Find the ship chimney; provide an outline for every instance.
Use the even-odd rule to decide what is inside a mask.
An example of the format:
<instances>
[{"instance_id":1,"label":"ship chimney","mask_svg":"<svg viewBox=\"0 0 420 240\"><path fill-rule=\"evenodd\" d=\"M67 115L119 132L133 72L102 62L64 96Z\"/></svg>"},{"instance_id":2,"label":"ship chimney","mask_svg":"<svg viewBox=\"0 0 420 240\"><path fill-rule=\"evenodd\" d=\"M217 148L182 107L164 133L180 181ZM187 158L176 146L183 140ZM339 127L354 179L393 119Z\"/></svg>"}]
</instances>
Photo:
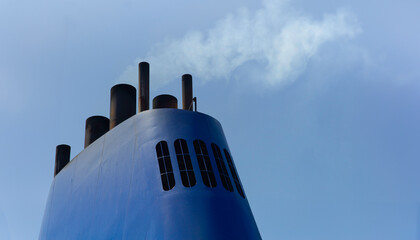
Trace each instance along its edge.
<instances>
[{"instance_id":1,"label":"ship chimney","mask_svg":"<svg viewBox=\"0 0 420 240\"><path fill-rule=\"evenodd\" d=\"M84 145L85 149L88 146L108 131L109 131L110 123L109 119L103 116L92 116L86 119L85 134L85 140Z\"/></svg>"},{"instance_id":2,"label":"ship chimney","mask_svg":"<svg viewBox=\"0 0 420 240\"><path fill-rule=\"evenodd\" d=\"M173 108L177 109L178 106L176 97L175 97L171 95L164 94L162 95L156 96L153 100L153 109L166 108Z\"/></svg>"},{"instance_id":3,"label":"ship chimney","mask_svg":"<svg viewBox=\"0 0 420 240\"><path fill-rule=\"evenodd\" d=\"M111 88L111 93L110 116L110 125L109 129L111 129L132 116L136 114L136 90L133 86L126 84L118 84Z\"/></svg>"},{"instance_id":4,"label":"ship chimney","mask_svg":"<svg viewBox=\"0 0 420 240\"><path fill-rule=\"evenodd\" d=\"M193 109L192 107L193 95L192 80L192 76L189 74L184 74L182 77L182 109L192 111Z\"/></svg>"},{"instance_id":5,"label":"ship chimney","mask_svg":"<svg viewBox=\"0 0 420 240\"><path fill-rule=\"evenodd\" d=\"M149 70L149 63L145 62L140 62L139 65L139 99L138 97L139 105L139 112L146 111L144 110L149 110L150 101L149 100L149 77L150 79Z\"/></svg>"},{"instance_id":6,"label":"ship chimney","mask_svg":"<svg viewBox=\"0 0 420 240\"><path fill-rule=\"evenodd\" d=\"M69 145L61 144L56 147L55 163L54 172L54 177L67 165L70 160L70 152L71 148Z\"/></svg>"}]
</instances>

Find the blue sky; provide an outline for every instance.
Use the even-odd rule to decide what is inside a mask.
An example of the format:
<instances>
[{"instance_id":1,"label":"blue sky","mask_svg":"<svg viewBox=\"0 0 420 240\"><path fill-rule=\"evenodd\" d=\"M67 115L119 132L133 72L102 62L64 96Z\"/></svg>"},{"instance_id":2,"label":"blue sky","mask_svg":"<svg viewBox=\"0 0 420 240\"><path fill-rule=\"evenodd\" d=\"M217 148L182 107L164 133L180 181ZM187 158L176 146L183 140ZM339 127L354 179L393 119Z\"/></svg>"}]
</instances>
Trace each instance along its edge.
<instances>
[{"instance_id":1,"label":"blue sky","mask_svg":"<svg viewBox=\"0 0 420 240\"><path fill-rule=\"evenodd\" d=\"M396 239L420 239L420 162L420 64L419 1L309 1L305 0L285 1L266 0L230 1L97 1L24 1L0 0L0 223L0 239L37 239L49 188L53 177L55 146L62 143L71 144L73 157L83 149L85 119L93 115L109 115L109 90L116 83L136 83L135 63L145 59L151 63L151 95L169 93L181 98L180 76L186 72L193 75L199 111L212 115L221 122L246 193L263 239L301 240L306 239L339 240Z\"/></svg>"}]
</instances>

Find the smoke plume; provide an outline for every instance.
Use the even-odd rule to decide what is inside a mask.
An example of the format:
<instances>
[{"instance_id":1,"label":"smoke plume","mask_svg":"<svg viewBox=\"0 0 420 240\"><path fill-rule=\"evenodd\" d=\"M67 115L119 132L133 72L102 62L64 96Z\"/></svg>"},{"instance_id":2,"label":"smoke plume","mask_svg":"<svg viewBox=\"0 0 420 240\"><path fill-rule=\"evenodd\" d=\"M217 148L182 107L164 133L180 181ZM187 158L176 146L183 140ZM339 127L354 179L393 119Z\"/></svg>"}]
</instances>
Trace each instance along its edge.
<instances>
[{"instance_id":1,"label":"smoke plume","mask_svg":"<svg viewBox=\"0 0 420 240\"><path fill-rule=\"evenodd\" d=\"M213 28L203 31L192 31L186 34L182 38L156 44L142 60L149 61L157 71L152 72L154 81L158 81L157 85L162 85L174 79L184 73L192 73L194 78L204 82L216 79L232 79L241 71L241 76L247 76L246 81L257 81L268 87L279 85L293 81L303 72L308 61L326 43L356 36L361 30L354 15L349 11L341 9L332 14L324 14L321 19L314 19L308 16L291 11L282 1L266 0L262 8L253 12L243 9L222 19L215 24ZM121 77L136 76L137 66L129 66Z\"/></svg>"}]
</instances>

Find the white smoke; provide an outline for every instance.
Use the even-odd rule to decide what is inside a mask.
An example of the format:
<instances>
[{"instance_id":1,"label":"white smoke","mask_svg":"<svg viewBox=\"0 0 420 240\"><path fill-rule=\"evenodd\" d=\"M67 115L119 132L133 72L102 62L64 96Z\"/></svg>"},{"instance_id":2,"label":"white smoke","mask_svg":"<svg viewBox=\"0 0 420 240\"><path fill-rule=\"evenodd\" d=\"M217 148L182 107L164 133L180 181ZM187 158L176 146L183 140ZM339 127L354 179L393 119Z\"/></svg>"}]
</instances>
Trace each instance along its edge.
<instances>
[{"instance_id":1,"label":"white smoke","mask_svg":"<svg viewBox=\"0 0 420 240\"><path fill-rule=\"evenodd\" d=\"M149 61L153 68L160 71L152 71L154 82L158 81L157 85L162 85L185 73L191 73L197 79L204 81L215 79L230 79L236 71L245 71L245 75L249 76L247 81L260 81L266 86L280 85L294 80L303 72L308 61L320 48L325 43L345 38L352 38L361 31L356 18L350 11L340 10L333 14L325 14L322 19L316 20L302 14L292 13L282 1L266 0L262 8L254 12L244 9L226 17L220 21L212 28L205 31L193 31L188 33L181 39L176 39L155 45L143 60ZM137 67L129 66L120 78L124 78L136 75Z\"/></svg>"}]
</instances>

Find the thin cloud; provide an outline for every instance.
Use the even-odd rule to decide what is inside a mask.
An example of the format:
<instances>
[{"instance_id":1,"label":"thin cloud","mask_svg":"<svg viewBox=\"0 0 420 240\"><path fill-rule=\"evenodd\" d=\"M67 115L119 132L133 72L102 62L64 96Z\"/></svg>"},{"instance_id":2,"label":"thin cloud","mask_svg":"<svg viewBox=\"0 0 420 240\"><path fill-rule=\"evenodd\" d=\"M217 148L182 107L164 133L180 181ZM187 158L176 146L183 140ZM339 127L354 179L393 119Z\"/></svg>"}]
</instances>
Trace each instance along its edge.
<instances>
[{"instance_id":1,"label":"thin cloud","mask_svg":"<svg viewBox=\"0 0 420 240\"><path fill-rule=\"evenodd\" d=\"M294 81L305 69L307 63L313 55L317 53L321 47L327 43L355 37L361 30L356 17L349 10L341 9L331 14L325 14L322 18L317 20L305 15L292 12L283 1L268 0L264 2L263 7L255 12L243 9L234 14L229 15L217 22L213 28L203 31L193 31L186 34L182 38L156 44L145 57L139 59L149 61L155 68L160 70L152 73L157 85L164 85L183 73L192 73L196 79L206 82L216 79L231 79L238 70L248 76L247 81L257 81L268 87L280 85ZM135 79L137 67L129 65L120 78L121 82L128 78ZM246 74L248 70L250 74ZM258 79L254 76L258 75Z\"/></svg>"}]
</instances>

